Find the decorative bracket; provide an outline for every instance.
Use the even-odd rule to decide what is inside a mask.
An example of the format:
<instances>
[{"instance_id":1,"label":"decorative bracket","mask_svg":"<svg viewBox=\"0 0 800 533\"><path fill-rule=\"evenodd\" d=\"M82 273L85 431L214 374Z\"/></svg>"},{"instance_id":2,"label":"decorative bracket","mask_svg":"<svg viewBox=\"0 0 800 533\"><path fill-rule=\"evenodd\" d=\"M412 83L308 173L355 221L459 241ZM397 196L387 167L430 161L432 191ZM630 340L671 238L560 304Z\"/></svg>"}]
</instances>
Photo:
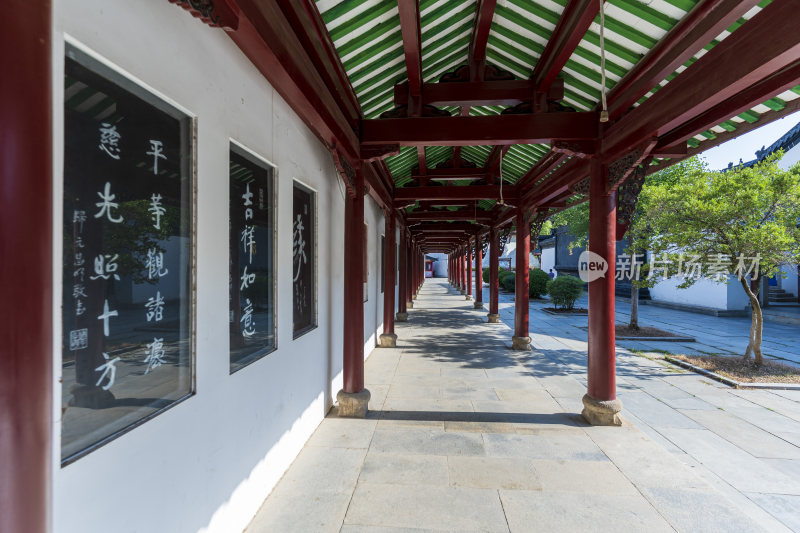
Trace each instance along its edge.
<instances>
[{"instance_id":1,"label":"decorative bracket","mask_svg":"<svg viewBox=\"0 0 800 533\"><path fill-rule=\"evenodd\" d=\"M538 239L542 228L544 224L549 217L549 209L545 209L547 210L536 211L530 223L530 233L532 242L532 246L535 242L538 246Z\"/></svg>"},{"instance_id":2,"label":"decorative bracket","mask_svg":"<svg viewBox=\"0 0 800 533\"><path fill-rule=\"evenodd\" d=\"M650 138L627 154L608 165L608 186L607 191L610 192L615 190L630 176L633 171L650 153L657 142L657 138Z\"/></svg>"},{"instance_id":3,"label":"decorative bracket","mask_svg":"<svg viewBox=\"0 0 800 533\"><path fill-rule=\"evenodd\" d=\"M169 0L169 2L178 5L209 26L222 28L227 31L237 31L239 24L239 20L240 10L236 3L229 0Z\"/></svg>"},{"instance_id":4,"label":"decorative bracket","mask_svg":"<svg viewBox=\"0 0 800 533\"><path fill-rule=\"evenodd\" d=\"M617 192L617 240L621 240L632 223L638 200L639 195L641 191L645 180L647 168L652 158L648 157L641 163L636 166L632 171L629 178L618 187Z\"/></svg>"},{"instance_id":5,"label":"decorative bracket","mask_svg":"<svg viewBox=\"0 0 800 533\"><path fill-rule=\"evenodd\" d=\"M597 141L567 141L560 140L552 142L552 152L563 154L571 157L588 158L596 154L598 149L598 145Z\"/></svg>"},{"instance_id":6,"label":"decorative bracket","mask_svg":"<svg viewBox=\"0 0 800 533\"><path fill-rule=\"evenodd\" d=\"M571 190L575 193L585 197L589 195L590 191L590 179L591 178L587 177L572 186Z\"/></svg>"},{"instance_id":7,"label":"decorative bracket","mask_svg":"<svg viewBox=\"0 0 800 533\"><path fill-rule=\"evenodd\" d=\"M342 154L334 147L331 150L336 167L345 185L348 194L351 198L355 198L356 194L355 185L355 170L346 157Z\"/></svg>"}]
</instances>

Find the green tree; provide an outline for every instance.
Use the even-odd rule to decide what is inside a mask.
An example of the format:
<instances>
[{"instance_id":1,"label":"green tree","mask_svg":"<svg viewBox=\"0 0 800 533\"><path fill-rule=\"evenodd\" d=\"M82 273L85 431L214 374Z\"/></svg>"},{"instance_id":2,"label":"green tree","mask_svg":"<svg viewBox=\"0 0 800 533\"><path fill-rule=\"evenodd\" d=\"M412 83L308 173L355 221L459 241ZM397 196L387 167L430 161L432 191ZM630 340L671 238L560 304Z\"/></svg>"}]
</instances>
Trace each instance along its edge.
<instances>
[{"instance_id":1,"label":"green tree","mask_svg":"<svg viewBox=\"0 0 800 533\"><path fill-rule=\"evenodd\" d=\"M800 262L800 231L797 226L800 215L800 164L784 171L778 167L779 153L750 168L734 168L726 172L712 172L700 165L673 174L674 181L666 180L647 187L643 192L644 219L649 227L651 252L672 262L660 264L668 274L677 274L680 257L696 256L715 259L724 265L729 273L742 274L754 259L759 258L759 275L769 277L778 273L780 264ZM763 319L758 296L759 286L752 287L745 275L736 275L749 300L753 311L748 345L744 355L746 359L753 353L755 366L762 365L761 342ZM698 280L694 277L684 277L681 287L688 287Z\"/></svg>"},{"instance_id":2,"label":"green tree","mask_svg":"<svg viewBox=\"0 0 800 533\"><path fill-rule=\"evenodd\" d=\"M628 241L625 253L629 255L632 261L638 260L642 262L638 274L631 279L631 308L628 328L639 329L639 299L640 289L653 286L657 279L648 275L649 265L645 260L647 251L651 248L650 240L653 235L652 227L646 215L651 197L647 194L648 188L658 185L665 187L671 187L678 182L679 177L695 171L706 171L705 162L695 156L677 163L646 177L627 231L624 237Z\"/></svg>"}]
</instances>

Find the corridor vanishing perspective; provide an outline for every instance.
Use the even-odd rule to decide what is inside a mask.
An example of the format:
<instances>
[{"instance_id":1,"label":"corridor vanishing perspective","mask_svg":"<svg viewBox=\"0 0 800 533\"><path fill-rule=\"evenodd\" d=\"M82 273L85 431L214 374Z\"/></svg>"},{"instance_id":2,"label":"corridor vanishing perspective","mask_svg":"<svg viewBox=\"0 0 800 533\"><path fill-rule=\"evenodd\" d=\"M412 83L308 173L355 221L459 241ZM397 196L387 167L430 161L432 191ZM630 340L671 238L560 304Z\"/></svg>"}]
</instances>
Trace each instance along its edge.
<instances>
[{"instance_id":1,"label":"corridor vanishing perspective","mask_svg":"<svg viewBox=\"0 0 800 533\"><path fill-rule=\"evenodd\" d=\"M247 532L291 531L374 532L406 527L415 531L635 531L762 531L761 526L680 461L629 423L620 428L588 425L580 416L580 397L586 386L540 349L524 352L510 350L509 329L504 323L487 323L485 314L441 278L426 279L405 323L397 324L397 347L375 349L365 364L365 384L372 394L366 419L338 418L335 408L321 424L249 526ZM702 513L688 512L702 507Z\"/></svg>"}]
</instances>

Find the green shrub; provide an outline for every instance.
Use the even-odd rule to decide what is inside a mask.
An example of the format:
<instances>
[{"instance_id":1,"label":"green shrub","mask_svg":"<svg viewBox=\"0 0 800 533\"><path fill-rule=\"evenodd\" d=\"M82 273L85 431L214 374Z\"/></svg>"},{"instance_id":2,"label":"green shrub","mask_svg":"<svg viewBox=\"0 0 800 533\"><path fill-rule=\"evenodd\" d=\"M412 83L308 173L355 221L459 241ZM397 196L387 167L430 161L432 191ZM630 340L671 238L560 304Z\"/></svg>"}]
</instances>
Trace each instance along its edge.
<instances>
[{"instance_id":1,"label":"green shrub","mask_svg":"<svg viewBox=\"0 0 800 533\"><path fill-rule=\"evenodd\" d=\"M540 298L547 293L547 283L552 280L549 275L539 268L535 268L530 271L529 282L529 294L530 298Z\"/></svg>"},{"instance_id":2,"label":"green shrub","mask_svg":"<svg viewBox=\"0 0 800 533\"><path fill-rule=\"evenodd\" d=\"M560 275L547 283L547 289L552 301L556 308L573 309L576 300L583 294L583 282L577 277L565 275Z\"/></svg>"},{"instance_id":3,"label":"green shrub","mask_svg":"<svg viewBox=\"0 0 800 533\"><path fill-rule=\"evenodd\" d=\"M516 284L515 276L516 278L514 271L506 271L500 279L500 284L502 288L508 291L513 292L515 291L515 282Z\"/></svg>"},{"instance_id":4,"label":"green shrub","mask_svg":"<svg viewBox=\"0 0 800 533\"><path fill-rule=\"evenodd\" d=\"M483 282L488 283L490 282L490 268L486 266L483 270L482 276Z\"/></svg>"}]
</instances>

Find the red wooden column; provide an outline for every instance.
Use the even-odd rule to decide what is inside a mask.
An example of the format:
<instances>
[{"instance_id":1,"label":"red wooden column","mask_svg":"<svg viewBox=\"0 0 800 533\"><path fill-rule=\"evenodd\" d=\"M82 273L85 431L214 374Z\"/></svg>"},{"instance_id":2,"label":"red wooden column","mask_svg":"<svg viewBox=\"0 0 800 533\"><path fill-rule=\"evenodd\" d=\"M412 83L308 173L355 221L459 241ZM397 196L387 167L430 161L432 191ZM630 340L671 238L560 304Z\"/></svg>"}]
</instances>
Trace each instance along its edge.
<instances>
[{"instance_id":1,"label":"red wooden column","mask_svg":"<svg viewBox=\"0 0 800 533\"><path fill-rule=\"evenodd\" d=\"M406 277L407 281L406 286L406 292L404 296L406 300L406 305L407 309L413 309L413 301L412 297L414 290L414 267L413 256L414 258L413 249L414 246L413 239L408 235L408 245L406 251L406 262L407 266L406 273Z\"/></svg>"},{"instance_id":2,"label":"red wooden column","mask_svg":"<svg viewBox=\"0 0 800 533\"><path fill-rule=\"evenodd\" d=\"M525 351L530 349L529 324L529 267L530 235L529 220L523 209L518 208L516 215L516 265L515 288L515 333L512 339L512 349Z\"/></svg>"},{"instance_id":3,"label":"red wooden column","mask_svg":"<svg viewBox=\"0 0 800 533\"><path fill-rule=\"evenodd\" d=\"M466 294L465 279L465 265L464 250L462 246L460 249L458 262L459 268L459 289L462 295Z\"/></svg>"},{"instance_id":4,"label":"red wooden column","mask_svg":"<svg viewBox=\"0 0 800 533\"><path fill-rule=\"evenodd\" d=\"M588 392L583 398L584 409L583 416L589 423L597 425L622 425L618 414L621 410L622 404L616 397L615 370L615 284L614 278L616 243L616 193L607 191L607 168L596 159L592 161L590 181L590 213L589 250L603 258L609 264L605 276L589 282L588 351Z\"/></svg>"},{"instance_id":5,"label":"red wooden column","mask_svg":"<svg viewBox=\"0 0 800 533\"><path fill-rule=\"evenodd\" d=\"M0 271L2 302L0 309L0 469L0 531L35 533L47 531L50 494L51 432L53 371L52 366L52 221L51 18L51 2L46 0L12 0L4 3L4 15L0 20L0 71L6 76L0 86L0 258Z\"/></svg>"},{"instance_id":6,"label":"red wooden column","mask_svg":"<svg viewBox=\"0 0 800 533\"><path fill-rule=\"evenodd\" d=\"M407 239L406 229L403 227L399 233L399 264L398 287L398 312L395 319L400 322L406 322L408 317L407 310L407 287L408 281L407 248L408 244Z\"/></svg>"},{"instance_id":7,"label":"red wooden column","mask_svg":"<svg viewBox=\"0 0 800 533\"><path fill-rule=\"evenodd\" d=\"M472 256L470 243L468 242L466 246L466 300L472 300Z\"/></svg>"},{"instance_id":8,"label":"red wooden column","mask_svg":"<svg viewBox=\"0 0 800 533\"><path fill-rule=\"evenodd\" d=\"M390 209L385 212L385 232L384 255L384 273L383 277L384 285L383 295L384 299L383 328L383 333L380 337L380 347L395 347L397 336L394 331L395 286L396 268L395 211Z\"/></svg>"},{"instance_id":9,"label":"red wooden column","mask_svg":"<svg viewBox=\"0 0 800 533\"><path fill-rule=\"evenodd\" d=\"M474 309L483 309L482 286L482 271L483 273L482 264L483 259L482 256L482 249L479 235L475 235L475 263L476 267L475 272L475 296Z\"/></svg>"},{"instance_id":10,"label":"red wooden column","mask_svg":"<svg viewBox=\"0 0 800 533\"><path fill-rule=\"evenodd\" d=\"M448 282L452 284L453 279L452 278L453 258L453 256L451 252L449 255L448 253Z\"/></svg>"},{"instance_id":11,"label":"red wooden column","mask_svg":"<svg viewBox=\"0 0 800 533\"><path fill-rule=\"evenodd\" d=\"M500 254L498 228L492 224L489 231L490 276L490 302L488 318L488 323L499 323L499 258Z\"/></svg>"},{"instance_id":12,"label":"red wooden column","mask_svg":"<svg viewBox=\"0 0 800 533\"><path fill-rule=\"evenodd\" d=\"M346 195L345 204L344 265L344 294L343 377L343 388L337 395L339 406L339 416L365 418L370 394L364 387L364 291L363 287L365 243L364 234L364 175L362 166L358 165L355 172L354 183L355 196Z\"/></svg>"}]
</instances>

